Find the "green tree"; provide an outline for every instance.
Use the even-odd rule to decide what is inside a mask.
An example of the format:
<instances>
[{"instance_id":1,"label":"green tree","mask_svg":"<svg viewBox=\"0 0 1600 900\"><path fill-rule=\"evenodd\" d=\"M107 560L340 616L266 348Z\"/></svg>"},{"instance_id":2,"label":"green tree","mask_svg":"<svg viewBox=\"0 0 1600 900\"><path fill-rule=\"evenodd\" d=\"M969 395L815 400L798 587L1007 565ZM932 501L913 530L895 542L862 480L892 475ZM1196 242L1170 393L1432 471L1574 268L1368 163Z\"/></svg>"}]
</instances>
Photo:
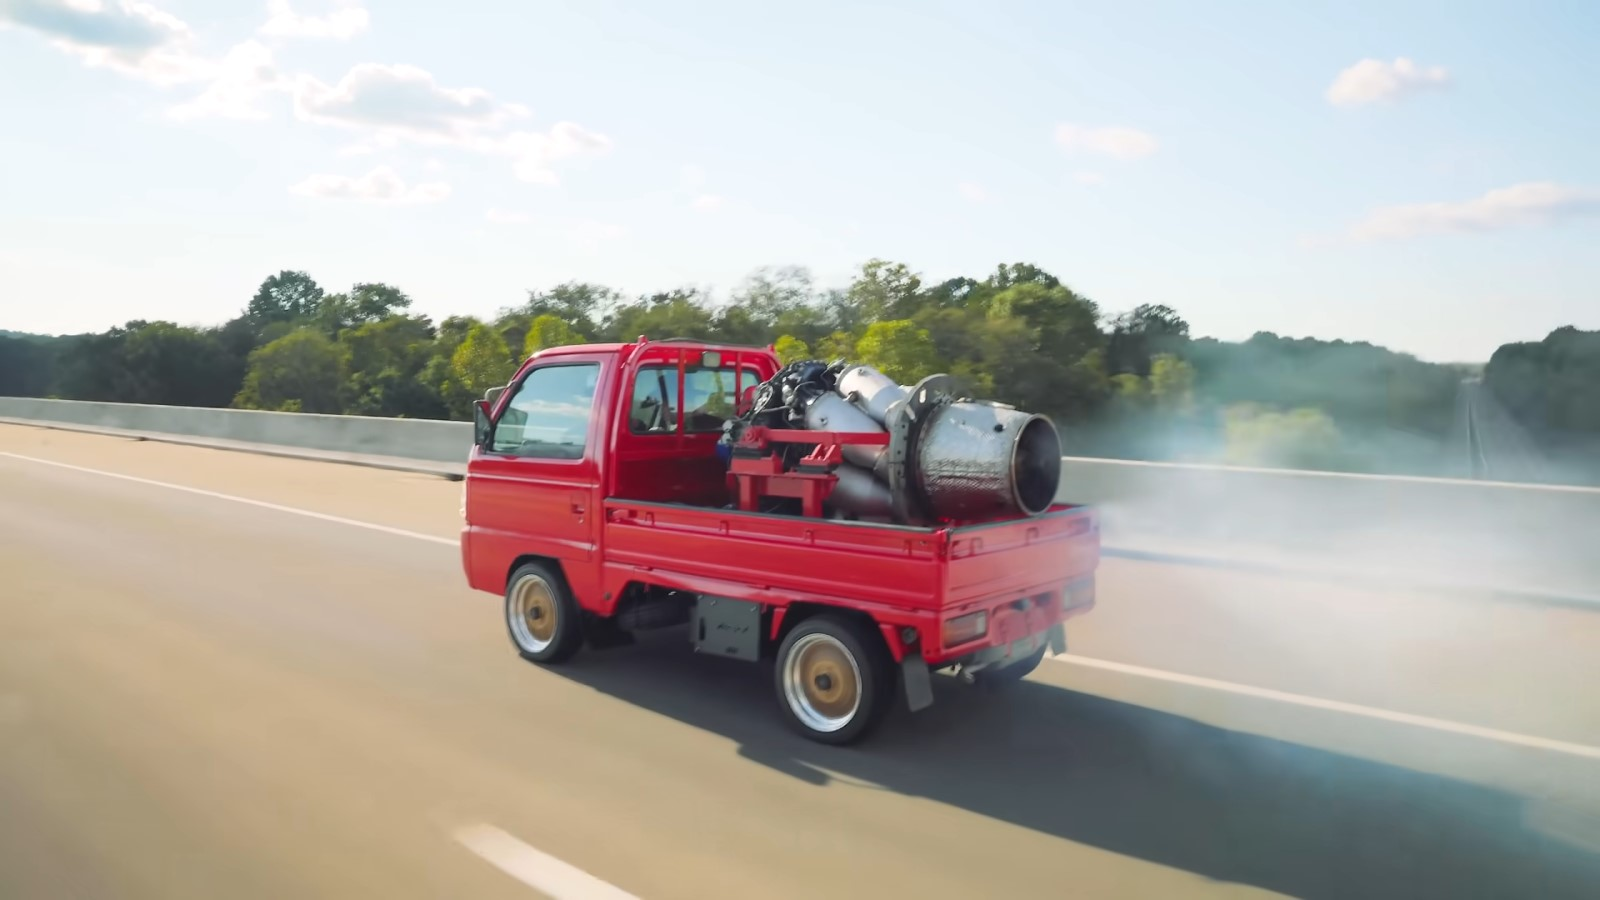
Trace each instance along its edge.
<instances>
[{"instance_id":1,"label":"green tree","mask_svg":"<svg viewBox=\"0 0 1600 900\"><path fill-rule=\"evenodd\" d=\"M203 331L170 323L135 320L101 333L64 338L56 362L57 388L62 396L73 399L166 405L203 406L225 406L240 384L243 360L229 351L216 330Z\"/></svg>"},{"instance_id":2,"label":"green tree","mask_svg":"<svg viewBox=\"0 0 1600 900\"><path fill-rule=\"evenodd\" d=\"M243 385L233 404L239 408L316 413L339 413L343 411L342 397L346 383L346 364L344 351L321 332L311 328L301 328L252 352Z\"/></svg>"},{"instance_id":3,"label":"green tree","mask_svg":"<svg viewBox=\"0 0 1600 900\"><path fill-rule=\"evenodd\" d=\"M398 288L382 283L357 283L350 292L324 295L317 303L310 317L325 334L336 338L345 330L393 316L410 307L413 300Z\"/></svg>"},{"instance_id":4,"label":"green tree","mask_svg":"<svg viewBox=\"0 0 1600 900\"><path fill-rule=\"evenodd\" d=\"M1367 343L1285 338L1262 331L1239 343L1202 339L1190 341L1184 355L1196 369L1195 393L1198 400L1218 407L1250 402L1280 409L1305 407L1324 410L1346 430L1399 429L1442 438L1451 427L1461 376L1446 366L1435 365Z\"/></svg>"},{"instance_id":5,"label":"green tree","mask_svg":"<svg viewBox=\"0 0 1600 900\"><path fill-rule=\"evenodd\" d=\"M941 367L931 335L910 320L891 320L872 323L857 343L855 356L856 360L873 366L901 384L912 384L928 375L937 373Z\"/></svg>"},{"instance_id":6,"label":"green tree","mask_svg":"<svg viewBox=\"0 0 1600 900\"><path fill-rule=\"evenodd\" d=\"M1321 410L1304 408L1283 412L1267 409L1254 404L1239 404L1224 411L1224 425L1226 442L1225 462L1235 465L1325 470L1344 470L1351 468L1352 458L1343 445L1342 435L1330 416Z\"/></svg>"},{"instance_id":7,"label":"green tree","mask_svg":"<svg viewBox=\"0 0 1600 900\"><path fill-rule=\"evenodd\" d=\"M786 334L779 337L774 344L774 350L780 361L786 364L812 358L810 349L804 341L790 335Z\"/></svg>"},{"instance_id":8,"label":"green tree","mask_svg":"<svg viewBox=\"0 0 1600 900\"><path fill-rule=\"evenodd\" d=\"M1098 307L1059 284L1050 284L1054 277L1030 269L1021 272L1029 278L1017 282L1019 267L1002 268L1011 285L987 298L987 331L1004 332L1005 338L998 346L991 342L984 354L985 367L994 374L995 388L1002 398L1023 408L1056 415L1068 422L1080 422L1093 417L1110 397L1111 385L1105 363L1104 338L1098 327Z\"/></svg>"},{"instance_id":9,"label":"green tree","mask_svg":"<svg viewBox=\"0 0 1600 900\"><path fill-rule=\"evenodd\" d=\"M430 348L430 355L418 379L427 390L440 398L445 410L444 418L459 420L469 419L471 415L470 401L475 398L469 396L463 401L461 396L448 394L445 387L453 378L451 362L454 354L472 330L485 324L479 319L469 316L450 316L440 321L437 327L436 336Z\"/></svg>"},{"instance_id":10,"label":"green tree","mask_svg":"<svg viewBox=\"0 0 1600 900\"><path fill-rule=\"evenodd\" d=\"M1168 306L1144 304L1115 318L1107 339L1108 367L1115 373L1131 373L1143 376L1149 375L1153 358L1159 355L1178 355L1186 347L1189 337L1189 324Z\"/></svg>"},{"instance_id":11,"label":"green tree","mask_svg":"<svg viewBox=\"0 0 1600 900\"><path fill-rule=\"evenodd\" d=\"M860 311L863 321L868 323L911 318L918 311L921 299L921 277L905 265L875 258L865 262L847 292L847 302Z\"/></svg>"},{"instance_id":12,"label":"green tree","mask_svg":"<svg viewBox=\"0 0 1600 900\"><path fill-rule=\"evenodd\" d=\"M290 323L297 322L315 314L324 296L324 290L304 271L284 270L264 280L247 306L246 315L259 330L273 323Z\"/></svg>"},{"instance_id":13,"label":"green tree","mask_svg":"<svg viewBox=\"0 0 1600 900\"><path fill-rule=\"evenodd\" d=\"M1123 373L1110 377L1113 398L1121 412L1142 412L1149 407L1151 399L1151 386L1148 380L1132 373Z\"/></svg>"},{"instance_id":14,"label":"green tree","mask_svg":"<svg viewBox=\"0 0 1600 900\"><path fill-rule=\"evenodd\" d=\"M451 355L448 373L439 392L453 412L464 418L469 414L471 403L484 395L489 389L506 385L515 371L517 363L503 338L488 326L480 323L471 327L460 344Z\"/></svg>"},{"instance_id":15,"label":"green tree","mask_svg":"<svg viewBox=\"0 0 1600 900\"><path fill-rule=\"evenodd\" d=\"M351 288L350 296L354 305L358 321L363 323L380 321L410 308L413 302L411 297L397 287L383 283L358 283Z\"/></svg>"},{"instance_id":16,"label":"green tree","mask_svg":"<svg viewBox=\"0 0 1600 900\"><path fill-rule=\"evenodd\" d=\"M56 383L56 367L66 341L59 339L42 339L37 336L6 334L0 336L0 396L21 397L47 397Z\"/></svg>"},{"instance_id":17,"label":"green tree","mask_svg":"<svg viewBox=\"0 0 1600 900\"><path fill-rule=\"evenodd\" d=\"M1485 370L1484 381L1500 402L1534 433L1563 444L1586 438L1600 437L1600 331L1585 331L1566 325L1549 333L1542 341L1506 344L1493 354Z\"/></svg>"},{"instance_id":18,"label":"green tree","mask_svg":"<svg viewBox=\"0 0 1600 900\"><path fill-rule=\"evenodd\" d=\"M695 291L676 290L649 296L636 302L615 308L606 323L605 330L617 340L632 341L643 335L656 339L675 337L709 340L718 334L713 315L703 297Z\"/></svg>"},{"instance_id":19,"label":"green tree","mask_svg":"<svg viewBox=\"0 0 1600 900\"><path fill-rule=\"evenodd\" d=\"M346 412L359 415L422 418L441 418L446 412L437 387L422 377L433 356L436 332L429 318L395 315L360 325L342 332L338 341L347 354L348 382Z\"/></svg>"},{"instance_id":20,"label":"green tree","mask_svg":"<svg viewBox=\"0 0 1600 900\"><path fill-rule=\"evenodd\" d=\"M999 264L996 270L986 281L987 286L997 290L1004 290L1015 286L1031 284L1047 288L1059 287L1061 283L1056 276L1030 263Z\"/></svg>"},{"instance_id":21,"label":"green tree","mask_svg":"<svg viewBox=\"0 0 1600 900\"><path fill-rule=\"evenodd\" d=\"M818 344L816 350L816 358L828 361L832 361L841 359L850 360L854 357L858 338L849 332L842 330L836 330L825 336Z\"/></svg>"},{"instance_id":22,"label":"green tree","mask_svg":"<svg viewBox=\"0 0 1600 900\"><path fill-rule=\"evenodd\" d=\"M754 271L732 293L732 307L745 311L748 321L770 334L784 317L805 308L812 303L814 291L812 279L808 270L802 267L791 266L782 268L763 267Z\"/></svg>"},{"instance_id":23,"label":"green tree","mask_svg":"<svg viewBox=\"0 0 1600 900\"><path fill-rule=\"evenodd\" d=\"M531 356L543 349L584 343L588 340L568 323L552 314L543 314L533 319L527 332L523 351L525 356Z\"/></svg>"},{"instance_id":24,"label":"green tree","mask_svg":"<svg viewBox=\"0 0 1600 900\"><path fill-rule=\"evenodd\" d=\"M558 285L547 291L529 291L526 302L509 313L504 322L520 322L522 331L508 330L503 335L511 346L524 346L526 328L535 319L543 315L552 315L566 322L579 333L589 335L601 334L603 330L600 323L623 304L624 298L619 292L604 286L585 282L569 281Z\"/></svg>"},{"instance_id":25,"label":"green tree","mask_svg":"<svg viewBox=\"0 0 1600 900\"><path fill-rule=\"evenodd\" d=\"M226 407L239 385L239 373L231 356L215 332L205 332L167 322L152 322L127 330L121 350L121 364L126 371L118 392L124 402L204 407Z\"/></svg>"},{"instance_id":26,"label":"green tree","mask_svg":"<svg viewBox=\"0 0 1600 900\"><path fill-rule=\"evenodd\" d=\"M121 388L126 372L122 357L126 329L113 328L104 333L93 333L70 336L63 339L56 363L56 390L63 398L89 401L118 402L122 399Z\"/></svg>"},{"instance_id":27,"label":"green tree","mask_svg":"<svg viewBox=\"0 0 1600 900\"><path fill-rule=\"evenodd\" d=\"M1195 370L1189 363L1171 354L1159 354L1151 360L1148 382L1149 393L1156 406L1165 411L1176 413L1188 413L1194 406L1194 392Z\"/></svg>"}]
</instances>

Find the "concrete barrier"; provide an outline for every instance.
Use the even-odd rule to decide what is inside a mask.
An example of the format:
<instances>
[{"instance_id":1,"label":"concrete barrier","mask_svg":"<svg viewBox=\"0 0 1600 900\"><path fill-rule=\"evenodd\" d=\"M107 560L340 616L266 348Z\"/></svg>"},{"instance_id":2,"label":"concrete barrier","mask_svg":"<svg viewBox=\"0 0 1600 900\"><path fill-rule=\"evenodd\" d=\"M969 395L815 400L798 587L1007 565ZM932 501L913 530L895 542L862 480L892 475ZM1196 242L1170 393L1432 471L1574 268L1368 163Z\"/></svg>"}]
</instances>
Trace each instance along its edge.
<instances>
[{"instance_id":1,"label":"concrete barrier","mask_svg":"<svg viewBox=\"0 0 1600 900\"><path fill-rule=\"evenodd\" d=\"M1277 559L1302 568L1393 576L1500 592L1533 592L1559 597L1600 598L1600 490L1591 488L1102 460L1065 459L1059 498L1099 506L1107 544L1153 553L1211 558Z\"/></svg>"},{"instance_id":2,"label":"concrete barrier","mask_svg":"<svg viewBox=\"0 0 1600 900\"><path fill-rule=\"evenodd\" d=\"M384 455L444 462L464 462L470 447L472 429L470 423L349 416L19 398L0 398L0 418L55 422L112 429L192 436L354 454Z\"/></svg>"},{"instance_id":3,"label":"concrete barrier","mask_svg":"<svg viewBox=\"0 0 1600 900\"><path fill-rule=\"evenodd\" d=\"M1099 506L1109 552L1153 558L1269 562L1291 569L1419 580L1481 590L1581 598L1600 597L1600 489L1068 458L1064 460L1059 499ZM173 435L337 453L404 458L457 467L468 456L471 423L31 399L0 398L0 418Z\"/></svg>"}]
</instances>

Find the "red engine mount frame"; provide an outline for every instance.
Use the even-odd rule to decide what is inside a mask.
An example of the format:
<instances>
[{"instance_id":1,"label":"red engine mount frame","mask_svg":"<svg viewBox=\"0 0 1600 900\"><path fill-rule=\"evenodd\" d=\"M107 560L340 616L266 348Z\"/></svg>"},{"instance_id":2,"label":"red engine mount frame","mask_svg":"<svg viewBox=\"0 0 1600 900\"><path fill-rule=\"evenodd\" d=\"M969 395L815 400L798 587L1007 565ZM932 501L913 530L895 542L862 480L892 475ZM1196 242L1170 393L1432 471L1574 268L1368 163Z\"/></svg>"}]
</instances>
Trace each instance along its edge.
<instances>
[{"instance_id":1,"label":"red engine mount frame","mask_svg":"<svg viewBox=\"0 0 1600 900\"><path fill-rule=\"evenodd\" d=\"M847 445L888 446L891 436L886 432L841 432L782 429L754 426L745 430L734 447L728 476L740 511L757 512L761 498L772 497L800 499L804 517L822 517L824 504L838 482L832 471L842 462L842 448ZM783 456L773 444L813 444L817 446L792 469L785 469Z\"/></svg>"}]
</instances>

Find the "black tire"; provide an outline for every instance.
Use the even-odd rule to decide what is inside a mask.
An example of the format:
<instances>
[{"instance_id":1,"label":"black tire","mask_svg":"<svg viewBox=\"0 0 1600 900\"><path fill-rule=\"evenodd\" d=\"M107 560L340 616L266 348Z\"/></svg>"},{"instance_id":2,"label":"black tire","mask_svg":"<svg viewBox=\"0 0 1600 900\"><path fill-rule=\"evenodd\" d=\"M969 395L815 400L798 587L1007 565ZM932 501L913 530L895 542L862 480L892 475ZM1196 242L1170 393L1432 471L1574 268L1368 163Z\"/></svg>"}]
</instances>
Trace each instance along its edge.
<instances>
[{"instance_id":1,"label":"black tire","mask_svg":"<svg viewBox=\"0 0 1600 900\"><path fill-rule=\"evenodd\" d=\"M789 727L813 741L833 745L847 745L861 740L877 727L890 709L896 679L895 667L880 634L867 622L832 613L819 613L796 624L779 645L774 668L774 686L780 712Z\"/></svg>"},{"instance_id":2,"label":"black tire","mask_svg":"<svg viewBox=\"0 0 1600 900\"><path fill-rule=\"evenodd\" d=\"M557 567L543 562L529 562L517 568L508 581L503 608L508 634L515 649L524 660L543 664L555 664L570 658L582 646L581 612L563 576Z\"/></svg>"},{"instance_id":3,"label":"black tire","mask_svg":"<svg viewBox=\"0 0 1600 900\"><path fill-rule=\"evenodd\" d=\"M974 674L974 682L985 689L1003 689L1019 682L1040 665L1050 647L1046 644L1027 657L1005 667L983 669Z\"/></svg>"}]
</instances>

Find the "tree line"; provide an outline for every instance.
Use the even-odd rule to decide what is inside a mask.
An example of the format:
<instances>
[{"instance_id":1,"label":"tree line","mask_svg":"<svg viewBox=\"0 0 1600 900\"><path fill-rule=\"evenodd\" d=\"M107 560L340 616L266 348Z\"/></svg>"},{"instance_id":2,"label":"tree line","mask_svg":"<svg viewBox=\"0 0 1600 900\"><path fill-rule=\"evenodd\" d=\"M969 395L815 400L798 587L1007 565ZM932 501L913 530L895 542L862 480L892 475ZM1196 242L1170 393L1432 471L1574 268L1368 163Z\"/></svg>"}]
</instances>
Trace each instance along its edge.
<instances>
[{"instance_id":1,"label":"tree line","mask_svg":"<svg viewBox=\"0 0 1600 900\"><path fill-rule=\"evenodd\" d=\"M1458 474L1462 381L1479 378L1555 452L1591 449L1600 425L1600 333L1561 329L1539 344L1506 344L1485 367L1437 365L1366 343L1286 338L1264 332L1238 343L1195 337L1177 310L1146 304L1113 315L1035 264L1002 264L985 276L929 281L904 264L874 259L864 264L846 286L820 287L804 267L758 268L724 298L689 287L633 297L601 285L571 282L536 291L489 319L454 315L438 321L411 312L412 298L396 286L373 281L330 293L306 272L285 270L266 278L236 318L211 328L138 320L102 333L51 337L0 332L0 395L419 418L467 419L472 399L507 381L521 360L545 347L584 342L680 337L773 346L784 359L843 358L873 364L905 384L939 371L965 378L975 393L1054 417L1070 454L1411 474Z\"/></svg>"}]
</instances>

